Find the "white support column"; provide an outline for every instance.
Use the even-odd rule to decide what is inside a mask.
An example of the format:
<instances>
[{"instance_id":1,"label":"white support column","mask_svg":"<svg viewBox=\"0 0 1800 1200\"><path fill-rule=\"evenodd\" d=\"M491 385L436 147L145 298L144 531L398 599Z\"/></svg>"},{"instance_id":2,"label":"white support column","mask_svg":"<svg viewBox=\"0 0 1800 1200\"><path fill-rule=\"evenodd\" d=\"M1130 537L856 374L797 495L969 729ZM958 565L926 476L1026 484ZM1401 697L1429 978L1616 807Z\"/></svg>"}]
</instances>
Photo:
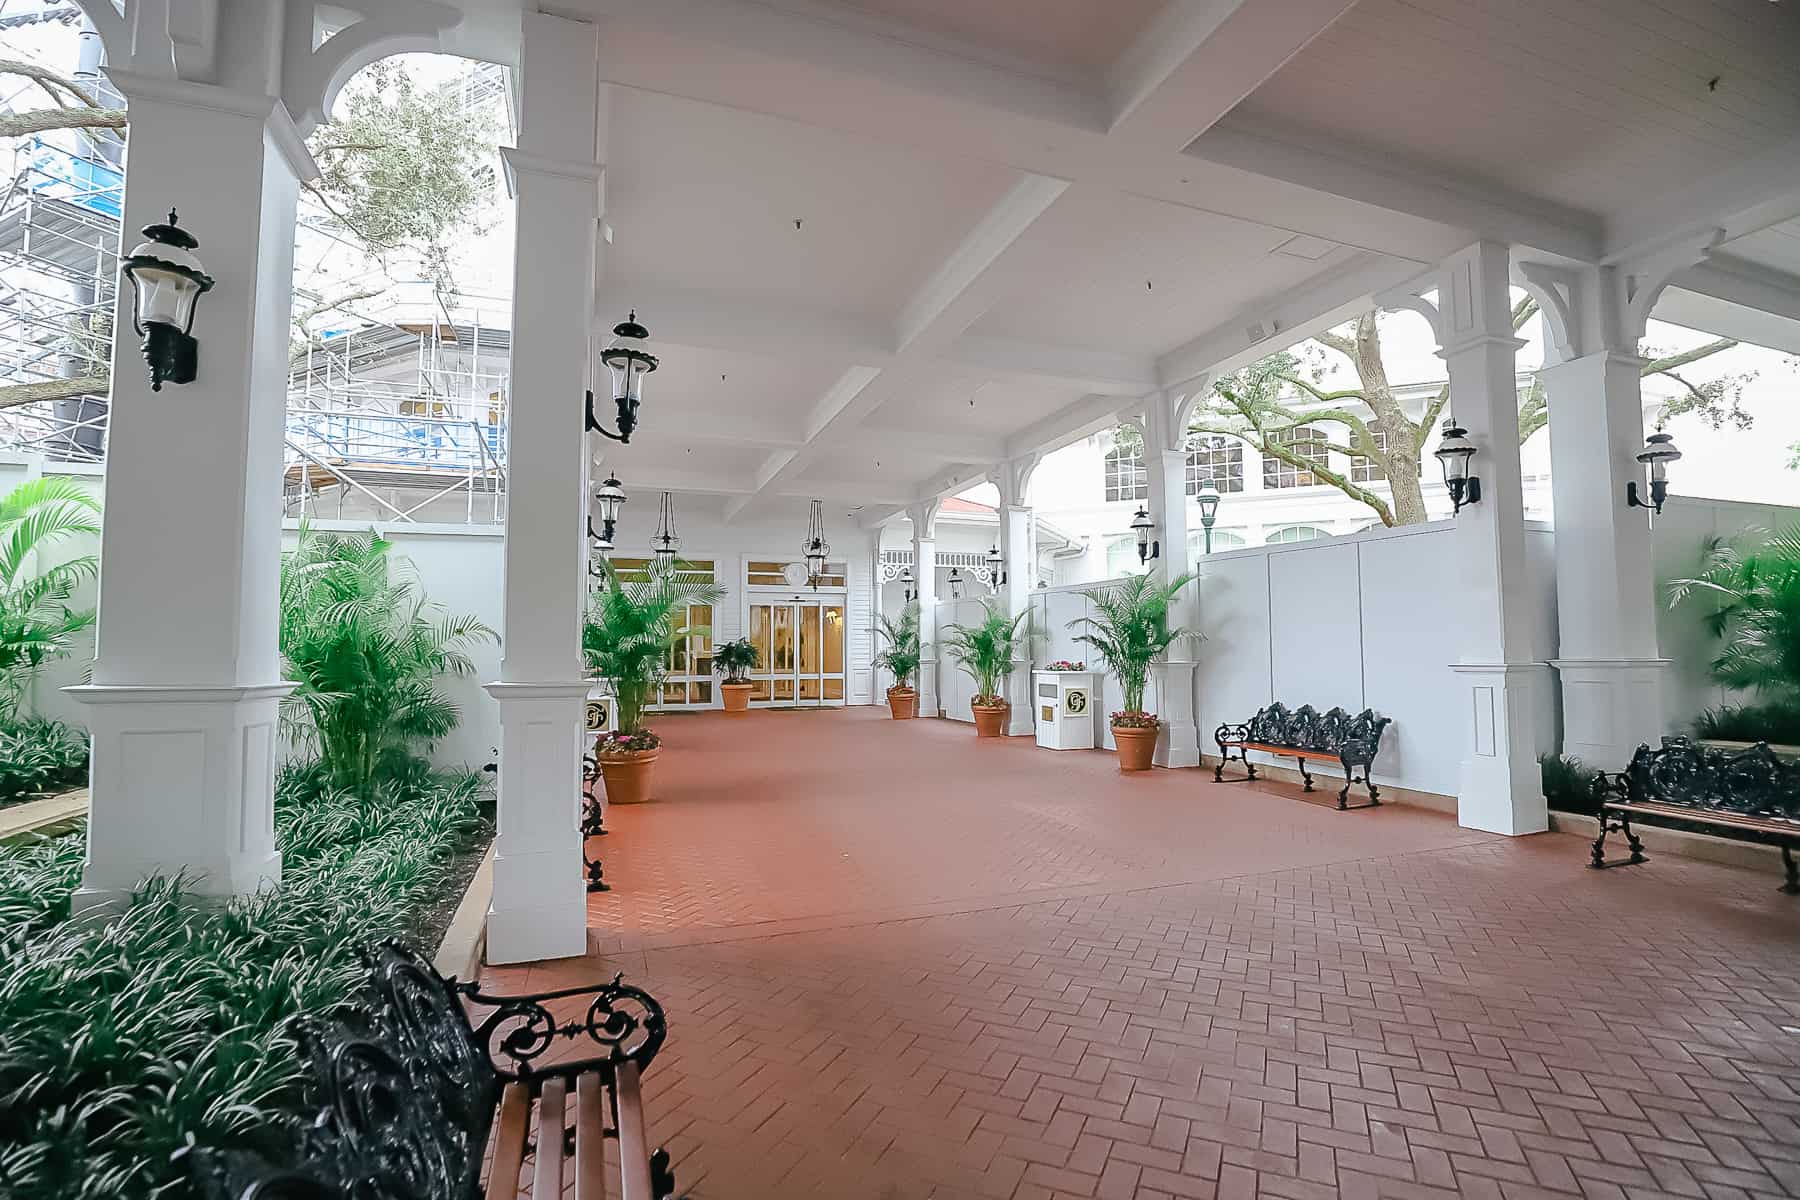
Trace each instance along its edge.
<instances>
[{"instance_id":1,"label":"white support column","mask_svg":"<svg viewBox=\"0 0 1800 1200\"><path fill-rule=\"evenodd\" d=\"M1160 555L1148 568L1167 584L1190 570L1187 558L1186 428L1192 397L1206 381L1196 383L1194 393L1178 397L1160 393L1150 397L1143 425L1149 509L1158 526ZM1193 640L1183 638L1172 645L1166 660L1152 668L1157 690L1155 702L1160 728L1154 763L1166 767L1187 767L1200 765L1200 742L1196 711L1196 654ZM1198 588L1190 584L1175 596L1167 616L1172 627L1198 630Z\"/></svg>"},{"instance_id":2,"label":"white support column","mask_svg":"<svg viewBox=\"0 0 1800 1200\"><path fill-rule=\"evenodd\" d=\"M1034 574L1031 552L1033 511L1025 503L1026 492L1040 457L1035 452L1000 465L989 477L999 491L999 545L1006 582L995 590L1009 616L1025 611L1029 605ZM1036 731L1032 690L1033 651L1029 640L1021 640L1005 684L1005 695L1011 705L1006 733L1010 736L1034 736Z\"/></svg>"},{"instance_id":3,"label":"white support column","mask_svg":"<svg viewBox=\"0 0 1800 1200\"><path fill-rule=\"evenodd\" d=\"M912 523L912 542L919 614L921 660L918 675L917 713L921 717L939 717L940 712L936 618L936 572L935 525L940 501L933 500L910 507L907 514Z\"/></svg>"},{"instance_id":4,"label":"white support column","mask_svg":"<svg viewBox=\"0 0 1800 1200\"><path fill-rule=\"evenodd\" d=\"M1466 827L1506 834L1530 834L1548 828L1538 766L1542 706L1547 702L1547 667L1534 657L1530 612L1533 601L1526 558L1517 423L1516 351L1521 342L1512 334L1507 246L1480 241L1444 262L1438 277L1437 335L1449 376L1454 416L1480 450L1469 469L1480 478L1481 501L1465 507L1455 520L1455 558L1444 574L1453 583L1446 600L1460 609L1462 634L1459 658L1452 666L1462 684L1460 706L1469 721L1458 801L1459 822Z\"/></svg>"},{"instance_id":5,"label":"white support column","mask_svg":"<svg viewBox=\"0 0 1800 1200\"><path fill-rule=\"evenodd\" d=\"M200 302L193 330L199 343L197 379L152 393L133 327L131 289L122 286L116 312L97 653L91 683L67 689L88 707L93 746L87 859L77 909L120 902L149 874L187 872L200 895L227 896L253 892L280 880L272 811L278 703L293 685L281 681L276 628L283 437L295 219L299 180L317 172L282 104L271 97L110 70L132 109L123 239L128 250L143 225L164 221L174 207L217 284Z\"/></svg>"},{"instance_id":6,"label":"white support column","mask_svg":"<svg viewBox=\"0 0 1800 1200\"><path fill-rule=\"evenodd\" d=\"M584 702L588 688L579 651L585 569L586 457L581 400L586 383L602 167L597 161L598 43L594 24L529 12L524 17L520 75L522 92L520 146L502 151L517 205L503 645L501 679L487 687L500 709L501 749L493 898L488 917L488 961L510 963L579 955L587 949L579 806Z\"/></svg>"}]
</instances>

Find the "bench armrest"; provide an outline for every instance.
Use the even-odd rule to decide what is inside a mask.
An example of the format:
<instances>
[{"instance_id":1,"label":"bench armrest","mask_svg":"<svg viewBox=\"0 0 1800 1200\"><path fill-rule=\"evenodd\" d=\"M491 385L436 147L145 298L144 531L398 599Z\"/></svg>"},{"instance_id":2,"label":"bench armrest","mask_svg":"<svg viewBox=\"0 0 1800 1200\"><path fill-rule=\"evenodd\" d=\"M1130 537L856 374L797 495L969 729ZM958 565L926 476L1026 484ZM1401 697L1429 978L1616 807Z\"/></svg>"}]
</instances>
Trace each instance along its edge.
<instances>
[{"instance_id":1,"label":"bench armrest","mask_svg":"<svg viewBox=\"0 0 1800 1200\"><path fill-rule=\"evenodd\" d=\"M1600 812L1602 806L1607 803L1623 803L1632 801L1628 773L1624 771L1609 773L1601 770L1595 776L1590 786L1590 794L1594 802L1596 814Z\"/></svg>"},{"instance_id":2,"label":"bench armrest","mask_svg":"<svg viewBox=\"0 0 1800 1200\"><path fill-rule=\"evenodd\" d=\"M540 992L502 995L483 992L476 983L455 983L455 991L471 1004L493 1009L472 1026L472 1038L485 1050L497 1074L508 1080L577 1075L597 1069L611 1074L621 1063L634 1063L640 1071L648 1067L666 1038L668 1028L662 1007L651 994L622 982L622 975L607 983ZM577 1041L584 1038L601 1052L583 1057L545 1057L559 1040Z\"/></svg>"},{"instance_id":3,"label":"bench armrest","mask_svg":"<svg viewBox=\"0 0 1800 1200\"><path fill-rule=\"evenodd\" d=\"M1222 747L1229 742L1240 742L1248 739L1249 731L1248 723L1223 723L1215 730L1214 741Z\"/></svg>"}]
</instances>

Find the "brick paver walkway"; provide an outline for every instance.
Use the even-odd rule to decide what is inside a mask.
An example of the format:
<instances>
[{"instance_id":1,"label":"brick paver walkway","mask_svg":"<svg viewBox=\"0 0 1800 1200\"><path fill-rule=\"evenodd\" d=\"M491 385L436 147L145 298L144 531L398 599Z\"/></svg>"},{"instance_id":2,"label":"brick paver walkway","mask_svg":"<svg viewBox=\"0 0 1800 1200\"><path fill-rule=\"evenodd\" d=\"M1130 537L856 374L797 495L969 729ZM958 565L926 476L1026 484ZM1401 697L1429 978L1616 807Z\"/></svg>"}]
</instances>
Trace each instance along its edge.
<instances>
[{"instance_id":1,"label":"brick paver walkway","mask_svg":"<svg viewBox=\"0 0 1800 1200\"><path fill-rule=\"evenodd\" d=\"M969 726L852 711L668 718L658 804L609 812L612 834L595 842L617 891L592 899L590 957L490 973L495 985L545 987L624 972L667 1005L672 1035L647 1082L652 1135L672 1150L683 1189L701 1200L880 1198L1543 1196L1732 1198L1800 1193L1800 912L1769 875L1663 856L1629 871L1585 871L1585 843L1557 834L1511 841L1468 832L1440 815L1400 807L1346 814L1184 770L1121 780L1107 755L1039 752L1025 740L977 743Z\"/></svg>"}]
</instances>

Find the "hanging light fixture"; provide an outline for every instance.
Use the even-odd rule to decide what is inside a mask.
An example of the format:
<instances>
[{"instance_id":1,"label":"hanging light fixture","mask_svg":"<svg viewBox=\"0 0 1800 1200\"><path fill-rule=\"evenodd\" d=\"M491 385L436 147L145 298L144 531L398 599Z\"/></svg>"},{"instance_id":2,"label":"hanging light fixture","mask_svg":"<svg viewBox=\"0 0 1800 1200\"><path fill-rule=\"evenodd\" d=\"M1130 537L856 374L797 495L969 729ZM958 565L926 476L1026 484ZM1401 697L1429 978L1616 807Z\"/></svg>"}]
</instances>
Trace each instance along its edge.
<instances>
[{"instance_id":1,"label":"hanging light fixture","mask_svg":"<svg viewBox=\"0 0 1800 1200\"><path fill-rule=\"evenodd\" d=\"M133 327L140 336L153 391L160 391L164 382L190 384L197 376L197 340L190 336L198 299L215 285L194 253L200 243L192 234L178 226L177 213L171 208L166 223L150 224L141 230L146 239L120 261L120 268L132 285L134 298Z\"/></svg>"},{"instance_id":2,"label":"hanging light fixture","mask_svg":"<svg viewBox=\"0 0 1800 1200\"><path fill-rule=\"evenodd\" d=\"M617 415L617 434L606 428L595 418L593 391L586 392L586 429L626 444L636 427L644 376L658 369L658 358L645 349L649 333L632 310L627 320L613 327L614 341L599 357L609 369Z\"/></svg>"},{"instance_id":3,"label":"hanging light fixture","mask_svg":"<svg viewBox=\"0 0 1800 1200\"><path fill-rule=\"evenodd\" d=\"M1217 512L1221 502L1221 497L1215 482L1209 478L1200 482L1197 492L1197 501L1204 533L1204 553L1208 555L1212 554L1212 533L1217 517Z\"/></svg>"},{"instance_id":4,"label":"hanging light fixture","mask_svg":"<svg viewBox=\"0 0 1800 1200\"><path fill-rule=\"evenodd\" d=\"M1442 466L1445 482L1453 504L1453 514L1466 505L1479 502L1481 498L1480 479L1470 473L1470 462L1479 450L1467 435L1467 430L1456 423L1455 417L1445 420L1439 445L1434 453Z\"/></svg>"},{"instance_id":5,"label":"hanging light fixture","mask_svg":"<svg viewBox=\"0 0 1800 1200\"><path fill-rule=\"evenodd\" d=\"M904 599L909 602L915 598L914 587L915 579L911 565L907 564L902 570L899 579L904 584Z\"/></svg>"},{"instance_id":6,"label":"hanging light fixture","mask_svg":"<svg viewBox=\"0 0 1800 1200\"><path fill-rule=\"evenodd\" d=\"M811 500L807 535L802 547L809 583L812 589L816 591L825 570L827 557L830 551L829 543L825 540L821 500Z\"/></svg>"},{"instance_id":7,"label":"hanging light fixture","mask_svg":"<svg viewBox=\"0 0 1800 1200\"><path fill-rule=\"evenodd\" d=\"M1004 566L1004 559L997 545L993 545L985 557L985 561L990 571L990 577L993 581L996 592L1007 583L1007 576Z\"/></svg>"},{"instance_id":8,"label":"hanging light fixture","mask_svg":"<svg viewBox=\"0 0 1800 1200\"><path fill-rule=\"evenodd\" d=\"M1136 538L1137 549L1141 565L1160 557L1160 541L1151 538L1155 528L1155 524L1144 505L1140 505L1130 524Z\"/></svg>"},{"instance_id":9,"label":"hanging light fixture","mask_svg":"<svg viewBox=\"0 0 1800 1200\"><path fill-rule=\"evenodd\" d=\"M952 600L960 600L962 597L963 577L959 567L953 566L948 575L948 581L951 592Z\"/></svg>"},{"instance_id":10,"label":"hanging light fixture","mask_svg":"<svg viewBox=\"0 0 1800 1200\"><path fill-rule=\"evenodd\" d=\"M589 523L589 535L599 541L606 542L609 550L616 534L616 525L621 506L628 501L621 482L615 475L609 474L597 490L594 496L602 523L602 531L596 535L593 529L591 517Z\"/></svg>"},{"instance_id":11,"label":"hanging light fixture","mask_svg":"<svg viewBox=\"0 0 1800 1200\"><path fill-rule=\"evenodd\" d=\"M1627 483L1628 506L1652 508L1655 513L1660 515L1668 495L1667 464L1683 457L1670 434L1659 432L1647 436L1643 450L1635 456L1637 462L1644 464L1648 471L1648 501L1641 499L1636 480Z\"/></svg>"},{"instance_id":12,"label":"hanging light fixture","mask_svg":"<svg viewBox=\"0 0 1800 1200\"><path fill-rule=\"evenodd\" d=\"M673 572L681 540L675 529L672 493L665 491L662 496L657 530L652 539L653 567L665 573Z\"/></svg>"}]
</instances>

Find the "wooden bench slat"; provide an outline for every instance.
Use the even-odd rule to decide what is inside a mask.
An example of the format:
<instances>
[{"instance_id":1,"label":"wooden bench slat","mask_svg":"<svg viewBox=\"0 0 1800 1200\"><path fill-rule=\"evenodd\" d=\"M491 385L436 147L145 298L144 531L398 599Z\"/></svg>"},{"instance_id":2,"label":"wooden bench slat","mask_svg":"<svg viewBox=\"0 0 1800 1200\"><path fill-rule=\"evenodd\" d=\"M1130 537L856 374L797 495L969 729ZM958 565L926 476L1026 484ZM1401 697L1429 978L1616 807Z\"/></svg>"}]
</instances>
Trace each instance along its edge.
<instances>
[{"instance_id":1,"label":"wooden bench slat","mask_svg":"<svg viewBox=\"0 0 1800 1200\"><path fill-rule=\"evenodd\" d=\"M635 1062L623 1062L617 1068L615 1086L615 1118L618 1136L621 1171L621 1200L654 1200L650 1173L648 1137L645 1123L639 1069Z\"/></svg>"},{"instance_id":2,"label":"wooden bench slat","mask_svg":"<svg viewBox=\"0 0 1800 1200\"><path fill-rule=\"evenodd\" d=\"M1254 742L1228 740L1220 744L1230 747L1251 750L1285 756L1337 762L1342 761L1339 755L1328 751L1312 750Z\"/></svg>"},{"instance_id":3,"label":"wooden bench slat","mask_svg":"<svg viewBox=\"0 0 1800 1200\"><path fill-rule=\"evenodd\" d=\"M602 1080L597 1074L589 1073L578 1077L575 1155L575 1200L606 1200L604 1117L605 1088Z\"/></svg>"},{"instance_id":4,"label":"wooden bench slat","mask_svg":"<svg viewBox=\"0 0 1800 1200\"><path fill-rule=\"evenodd\" d=\"M539 1100L535 1169L532 1190L533 1200L561 1200L567 1082L559 1077L544 1081Z\"/></svg>"},{"instance_id":5,"label":"wooden bench slat","mask_svg":"<svg viewBox=\"0 0 1800 1200\"><path fill-rule=\"evenodd\" d=\"M1605 809L1684 820L1728 828L1800 837L1800 822L1738 814L1681 805L1649 801L1609 801L1604 804Z\"/></svg>"},{"instance_id":6,"label":"wooden bench slat","mask_svg":"<svg viewBox=\"0 0 1800 1200\"><path fill-rule=\"evenodd\" d=\"M493 1154L486 1194L487 1200L516 1200L527 1140L531 1102L528 1086L521 1082L507 1084L503 1092L493 1147Z\"/></svg>"}]
</instances>

